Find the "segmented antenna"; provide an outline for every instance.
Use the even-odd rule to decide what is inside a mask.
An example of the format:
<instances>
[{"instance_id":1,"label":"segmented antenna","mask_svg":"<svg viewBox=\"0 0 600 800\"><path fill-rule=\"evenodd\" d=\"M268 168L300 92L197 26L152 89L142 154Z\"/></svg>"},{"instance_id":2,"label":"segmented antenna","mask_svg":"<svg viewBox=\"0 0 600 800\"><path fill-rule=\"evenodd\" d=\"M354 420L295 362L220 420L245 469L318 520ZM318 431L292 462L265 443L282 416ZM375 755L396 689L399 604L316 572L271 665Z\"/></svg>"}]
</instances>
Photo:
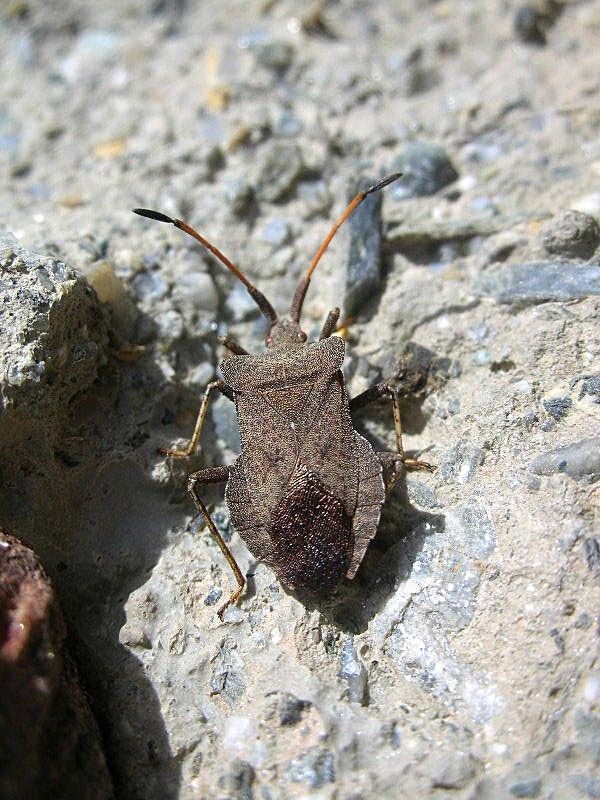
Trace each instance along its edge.
<instances>
[{"instance_id":1,"label":"segmented antenna","mask_svg":"<svg viewBox=\"0 0 600 800\"><path fill-rule=\"evenodd\" d=\"M295 291L290 308L290 317L294 322L299 323L302 308L306 293L310 284L311 277L316 267L338 230L345 221L364 200L367 196L384 188L401 177L403 173L394 173L384 178L372 186L358 193L332 227L317 251L310 265L306 274L300 281Z\"/></svg>"},{"instance_id":2,"label":"segmented antenna","mask_svg":"<svg viewBox=\"0 0 600 800\"><path fill-rule=\"evenodd\" d=\"M279 319L273 307L262 292L248 280L238 267L215 246L184 221L172 218L160 212L148 209L137 208L132 211L137 214L157 221L171 224L188 234L198 241L235 275L244 285L266 319L273 325Z\"/></svg>"}]
</instances>

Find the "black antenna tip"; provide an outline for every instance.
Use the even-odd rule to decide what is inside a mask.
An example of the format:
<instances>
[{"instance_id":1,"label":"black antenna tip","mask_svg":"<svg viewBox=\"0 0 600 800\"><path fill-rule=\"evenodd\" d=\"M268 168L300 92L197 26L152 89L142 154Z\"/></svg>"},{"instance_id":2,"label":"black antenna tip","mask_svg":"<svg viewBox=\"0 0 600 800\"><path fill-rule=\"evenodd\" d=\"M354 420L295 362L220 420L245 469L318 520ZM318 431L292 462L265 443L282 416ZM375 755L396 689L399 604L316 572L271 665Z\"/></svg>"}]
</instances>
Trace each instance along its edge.
<instances>
[{"instance_id":1,"label":"black antenna tip","mask_svg":"<svg viewBox=\"0 0 600 800\"><path fill-rule=\"evenodd\" d=\"M365 195L367 195L378 191L384 188L390 184L401 178L403 173L399 172L398 173L394 173L385 177L365 191Z\"/></svg>"},{"instance_id":2,"label":"black antenna tip","mask_svg":"<svg viewBox=\"0 0 600 800\"><path fill-rule=\"evenodd\" d=\"M171 224L175 224L175 220L171 218L166 215L159 212L147 209L136 208L131 211L141 216L149 218L154 220Z\"/></svg>"}]
</instances>

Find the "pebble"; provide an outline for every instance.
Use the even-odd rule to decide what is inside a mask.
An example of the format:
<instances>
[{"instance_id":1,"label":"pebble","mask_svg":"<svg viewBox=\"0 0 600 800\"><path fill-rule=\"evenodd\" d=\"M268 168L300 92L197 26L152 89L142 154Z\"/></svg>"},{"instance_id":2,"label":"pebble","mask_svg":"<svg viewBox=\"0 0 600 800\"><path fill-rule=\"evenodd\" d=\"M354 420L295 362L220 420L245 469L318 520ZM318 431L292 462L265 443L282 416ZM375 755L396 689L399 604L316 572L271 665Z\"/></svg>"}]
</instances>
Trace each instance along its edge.
<instances>
[{"instance_id":1,"label":"pebble","mask_svg":"<svg viewBox=\"0 0 600 800\"><path fill-rule=\"evenodd\" d=\"M600 545L595 537L587 537L584 542L584 550L588 569L593 572L600 574Z\"/></svg>"},{"instance_id":2,"label":"pebble","mask_svg":"<svg viewBox=\"0 0 600 800\"><path fill-rule=\"evenodd\" d=\"M593 800L598 800L600 797L600 779L591 775L575 774L569 777L573 786Z\"/></svg>"},{"instance_id":3,"label":"pebble","mask_svg":"<svg viewBox=\"0 0 600 800\"><path fill-rule=\"evenodd\" d=\"M578 742L591 758L594 763L598 763L600 759L600 715L593 713L584 711L581 707L575 709L574 720L576 733Z\"/></svg>"},{"instance_id":4,"label":"pebble","mask_svg":"<svg viewBox=\"0 0 600 800\"><path fill-rule=\"evenodd\" d=\"M294 58L295 50L292 44L288 42L280 40L270 40L272 41L260 42L252 47L257 63L277 73L283 73L288 69Z\"/></svg>"},{"instance_id":5,"label":"pebble","mask_svg":"<svg viewBox=\"0 0 600 800\"><path fill-rule=\"evenodd\" d=\"M458 173L451 162L445 150L440 146L426 142L414 141L406 144L403 154L395 161L394 168L404 173L403 177L391 191L392 196L399 200L415 197L421 197L433 195L441 189L455 181L458 177Z\"/></svg>"},{"instance_id":6,"label":"pebble","mask_svg":"<svg viewBox=\"0 0 600 800\"><path fill-rule=\"evenodd\" d=\"M333 783L335 779L334 760L332 752L325 748L316 746L311 748L290 762L285 774L287 779L296 783L305 783L313 789L317 789L328 783Z\"/></svg>"},{"instance_id":7,"label":"pebble","mask_svg":"<svg viewBox=\"0 0 600 800\"><path fill-rule=\"evenodd\" d=\"M216 587L211 589L207 596L205 597L204 601L204 605L209 606L214 606L218 602L222 595L222 589Z\"/></svg>"},{"instance_id":8,"label":"pebble","mask_svg":"<svg viewBox=\"0 0 600 800\"><path fill-rule=\"evenodd\" d=\"M302 122L293 114L286 110L278 117L273 126L273 132L276 136L291 137L299 135L302 130Z\"/></svg>"},{"instance_id":9,"label":"pebble","mask_svg":"<svg viewBox=\"0 0 600 800\"><path fill-rule=\"evenodd\" d=\"M257 197L261 200L272 202L276 202L281 200L294 189L295 185L303 170L303 164L301 152L298 146L289 142L270 142L265 145L260 155L255 184Z\"/></svg>"},{"instance_id":10,"label":"pebble","mask_svg":"<svg viewBox=\"0 0 600 800\"><path fill-rule=\"evenodd\" d=\"M406 483L408 495L410 502L420 507L432 509L442 507L435 491L425 482L409 474L406 479Z\"/></svg>"},{"instance_id":11,"label":"pebble","mask_svg":"<svg viewBox=\"0 0 600 800\"><path fill-rule=\"evenodd\" d=\"M253 188L248 182L241 178L233 178L227 184L225 190L225 196L233 213L238 217L242 217L249 212L253 205L255 200Z\"/></svg>"},{"instance_id":12,"label":"pebble","mask_svg":"<svg viewBox=\"0 0 600 800\"><path fill-rule=\"evenodd\" d=\"M514 388L520 393L526 395L532 395L533 389L531 382L525 379L521 379L523 380L518 381L514 384Z\"/></svg>"},{"instance_id":13,"label":"pebble","mask_svg":"<svg viewBox=\"0 0 600 800\"><path fill-rule=\"evenodd\" d=\"M532 4L525 4L517 8L514 19L514 31L518 39L528 44L546 45L546 36L544 28L544 18L540 11Z\"/></svg>"},{"instance_id":14,"label":"pebble","mask_svg":"<svg viewBox=\"0 0 600 800\"><path fill-rule=\"evenodd\" d=\"M279 723L283 727L296 725L301 720L303 711L311 706L310 701L301 700L289 692L282 692L276 703L276 711Z\"/></svg>"},{"instance_id":15,"label":"pebble","mask_svg":"<svg viewBox=\"0 0 600 800\"><path fill-rule=\"evenodd\" d=\"M569 210L551 221L545 227L542 234L542 243L548 253L573 258L589 259L593 254L600 243L600 227L594 217L589 214L578 211Z\"/></svg>"},{"instance_id":16,"label":"pebble","mask_svg":"<svg viewBox=\"0 0 600 800\"><path fill-rule=\"evenodd\" d=\"M543 405L546 411L557 421L564 417L572 407L572 401L570 397L566 396L567 397L555 397L543 401Z\"/></svg>"},{"instance_id":17,"label":"pebble","mask_svg":"<svg viewBox=\"0 0 600 800\"><path fill-rule=\"evenodd\" d=\"M260 313L256 304L243 284L239 283L235 283L232 289L227 296L225 305L231 315L233 322L240 322L249 318L255 317Z\"/></svg>"},{"instance_id":18,"label":"pebble","mask_svg":"<svg viewBox=\"0 0 600 800\"><path fill-rule=\"evenodd\" d=\"M304 219L310 219L315 216L328 214L332 204L332 199L330 194L324 181L319 180L317 181L304 181L299 183L298 188L298 193L304 205L303 216Z\"/></svg>"},{"instance_id":19,"label":"pebble","mask_svg":"<svg viewBox=\"0 0 600 800\"><path fill-rule=\"evenodd\" d=\"M228 771L218 779L218 786L225 792L227 798L235 798L235 800L254 800L254 795L252 787L255 779L255 772L252 766L248 762L238 759L234 759L229 766Z\"/></svg>"},{"instance_id":20,"label":"pebble","mask_svg":"<svg viewBox=\"0 0 600 800\"><path fill-rule=\"evenodd\" d=\"M113 59L124 38L119 34L107 30L95 29L85 29L78 34L72 47L68 54L59 64L58 73L68 84L75 84L83 78L95 76L102 65Z\"/></svg>"},{"instance_id":21,"label":"pebble","mask_svg":"<svg viewBox=\"0 0 600 800\"><path fill-rule=\"evenodd\" d=\"M367 197L350 218L348 225L350 239L346 272L345 294L343 304L344 316L351 317L360 312L368 301L378 294L381 287L381 217L382 193L378 192Z\"/></svg>"},{"instance_id":22,"label":"pebble","mask_svg":"<svg viewBox=\"0 0 600 800\"><path fill-rule=\"evenodd\" d=\"M288 241L291 235L291 230L290 223L286 220L279 218L269 218L265 224L261 232L261 239L274 247L280 247Z\"/></svg>"},{"instance_id":23,"label":"pebble","mask_svg":"<svg viewBox=\"0 0 600 800\"><path fill-rule=\"evenodd\" d=\"M485 451L473 443L467 440L460 440L457 444L450 448L446 453L440 466L439 471L441 477L444 481L448 482L452 480L460 484L464 484L470 481L473 477L478 467L483 465L485 458Z\"/></svg>"},{"instance_id":24,"label":"pebble","mask_svg":"<svg viewBox=\"0 0 600 800\"><path fill-rule=\"evenodd\" d=\"M476 762L471 754L459 751L452 752L440 752L431 757L427 765L427 771L430 777L432 788L453 789L463 788L474 777L476 770Z\"/></svg>"},{"instance_id":25,"label":"pebble","mask_svg":"<svg viewBox=\"0 0 600 800\"><path fill-rule=\"evenodd\" d=\"M477 366L486 366L490 364L491 360L491 356L488 350L484 349L478 349L473 356L473 363Z\"/></svg>"},{"instance_id":26,"label":"pebble","mask_svg":"<svg viewBox=\"0 0 600 800\"><path fill-rule=\"evenodd\" d=\"M235 643L226 638L223 642L217 655L212 661L213 669L211 680L211 690L213 694L221 696L231 705L235 705L246 691L246 684L243 674L243 662L239 654Z\"/></svg>"},{"instance_id":27,"label":"pebble","mask_svg":"<svg viewBox=\"0 0 600 800\"><path fill-rule=\"evenodd\" d=\"M177 307L187 316L197 317L199 311L205 311L216 313L218 305L218 293L211 277L207 272L188 270L178 276L173 291L173 298Z\"/></svg>"},{"instance_id":28,"label":"pebble","mask_svg":"<svg viewBox=\"0 0 600 800\"><path fill-rule=\"evenodd\" d=\"M481 296L491 296L500 304L517 304L539 303L547 301L566 300L600 295L600 266L592 263L580 264L569 262L543 262L515 263L490 271L482 276L476 284L475 291Z\"/></svg>"},{"instance_id":29,"label":"pebble","mask_svg":"<svg viewBox=\"0 0 600 800\"><path fill-rule=\"evenodd\" d=\"M600 472L600 437L594 437L540 454L530 461L529 470L539 475L550 475L556 473L563 473L575 478Z\"/></svg>"},{"instance_id":30,"label":"pebble","mask_svg":"<svg viewBox=\"0 0 600 800\"><path fill-rule=\"evenodd\" d=\"M537 779L532 779L513 783L509 788L510 793L515 797L520 798L537 798L540 794L542 785L541 780L536 778Z\"/></svg>"},{"instance_id":31,"label":"pebble","mask_svg":"<svg viewBox=\"0 0 600 800\"><path fill-rule=\"evenodd\" d=\"M597 398L595 402L600 403L600 375L595 375L583 380L580 391L578 400L580 400L587 395Z\"/></svg>"},{"instance_id":32,"label":"pebble","mask_svg":"<svg viewBox=\"0 0 600 800\"><path fill-rule=\"evenodd\" d=\"M346 696L350 701L362 704L366 704L367 696L367 675L365 667L358 657L353 643L353 639L352 635L348 634L345 639L341 651L339 677L346 681L348 686Z\"/></svg>"},{"instance_id":33,"label":"pebble","mask_svg":"<svg viewBox=\"0 0 600 800\"><path fill-rule=\"evenodd\" d=\"M167 296L169 289L167 282L156 272L142 272L135 276L131 282L132 289L137 299L141 302L152 303L162 299Z\"/></svg>"},{"instance_id":34,"label":"pebble","mask_svg":"<svg viewBox=\"0 0 600 800\"><path fill-rule=\"evenodd\" d=\"M216 435L229 449L235 451L239 450L240 444L235 407L236 406L225 397L216 399L211 408L211 413Z\"/></svg>"}]
</instances>

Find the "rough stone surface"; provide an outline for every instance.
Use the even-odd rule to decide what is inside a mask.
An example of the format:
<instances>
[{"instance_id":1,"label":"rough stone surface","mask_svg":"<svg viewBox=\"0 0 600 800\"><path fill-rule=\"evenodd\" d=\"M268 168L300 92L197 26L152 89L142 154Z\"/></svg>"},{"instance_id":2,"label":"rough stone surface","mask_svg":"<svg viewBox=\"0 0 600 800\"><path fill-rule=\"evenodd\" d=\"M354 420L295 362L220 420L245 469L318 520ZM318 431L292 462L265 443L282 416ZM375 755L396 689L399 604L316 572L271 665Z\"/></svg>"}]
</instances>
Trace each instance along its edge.
<instances>
[{"instance_id":1,"label":"rough stone surface","mask_svg":"<svg viewBox=\"0 0 600 800\"><path fill-rule=\"evenodd\" d=\"M600 226L593 216L577 211L567 211L547 225L543 233L543 245L547 252L568 257L587 259L593 255L600 241Z\"/></svg>"},{"instance_id":2,"label":"rough stone surface","mask_svg":"<svg viewBox=\"0 0 600 800\"><path fill-rule=\"evenodd\" d=\"M0 220L8 239L0 272L1 313L0 524L34 545L60 597L80 671L99 722L118 800L193 800L241 796L262 800L442 799L510 800L516 791L577 800L596 795L600 720L598 490L600 264L597 253L546 250L543 231L558 228L570 208L598 218L598 1L534 4L544 48L512 29L518 5L499 1L422 3L167 2L45 3L7 3L0 20ZM232 575L185 493L188 471L234 461L239 447L231 403L215 399L194 457L168 461L157 450L189 439L205 384L218 375L219 337L230 332L250 352L261 352L266 327L244 286L179 230L131 215L131 207L149 207L188 221L226 254L284 314L298 280L346 203L348 188L388 173L413 142L438 144L443 162L421 151L420 189L408 178L381 193L380 279L343 333L347 340L345 371L351 396L391 375L400 387L406 453L439 465L436 473L412 473L395 486L359 573L330 602L305 606L285 591L233 532L220 485L206 488L205 500L249 582L240 604L219 620L216 609L231 590ZM304 329L315 339L329 309L344 300L348 229L334 239L315 272L303 313ZM391 409L384 400L356 416L361 431L382 450L395 448ZM410 341L414 365L403 356Z\"/></svg>"}]
</instances>

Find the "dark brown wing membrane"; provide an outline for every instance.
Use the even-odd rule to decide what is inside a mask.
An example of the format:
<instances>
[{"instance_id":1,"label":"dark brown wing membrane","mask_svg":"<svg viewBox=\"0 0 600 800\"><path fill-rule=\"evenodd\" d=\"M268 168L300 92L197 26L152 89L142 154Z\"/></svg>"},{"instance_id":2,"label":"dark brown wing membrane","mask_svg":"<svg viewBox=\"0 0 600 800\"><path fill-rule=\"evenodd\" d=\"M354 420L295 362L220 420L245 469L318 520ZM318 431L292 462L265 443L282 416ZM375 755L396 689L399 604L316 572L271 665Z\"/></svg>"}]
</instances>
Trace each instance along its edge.
<instances>
[{"instance_id":1,"label":"dark brown wing membrane","mask_svg":"<svg viewBox=\"0 0 600 800\"><path fill-rule=\"evenodd\" d=\"M331 593L342 579L347 569L352 547L352 520L345 512L343 502L327 490L317 476L301 465L294 474L287 491L274 511L269 530L271 545L269 563L283 583L293 589L304 589L324 595Z\"/></svg>"}]
</instances>

